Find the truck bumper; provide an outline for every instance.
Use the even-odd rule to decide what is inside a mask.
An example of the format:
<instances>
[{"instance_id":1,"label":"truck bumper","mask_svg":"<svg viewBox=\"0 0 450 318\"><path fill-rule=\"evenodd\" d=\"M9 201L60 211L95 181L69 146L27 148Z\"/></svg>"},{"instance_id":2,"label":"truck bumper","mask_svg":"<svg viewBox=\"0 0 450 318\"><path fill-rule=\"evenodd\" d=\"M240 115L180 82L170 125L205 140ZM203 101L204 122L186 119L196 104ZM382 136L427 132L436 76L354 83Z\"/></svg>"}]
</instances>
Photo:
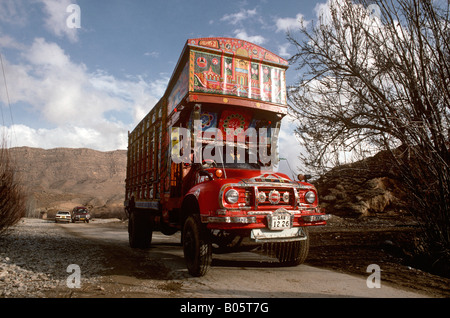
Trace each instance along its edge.
<instances>
[{"instance_id":1,"label":"truck bumper","mask_svg":"<svg viewBox=\"0 0 450 318\"><path fill-rule=\"evenodd\" d=\"M252 212L248 212L246 216L202 216L201 218L202 222L207 224L208 228L213 229L263 229L268 227L268 218L273 213L255 213L253 216ZM320 225L326 225L326 221L330 219L331 215L329 214L306 214L298 213L298 211L293 212L285 211L286 212L291 213L292 219L291 228Z\"/></svg>"},{"instance_id":2,"label":"truck bumper","mask_svg":"<svg viewBox=\"0 0 450 318\"><path fill-rule=\"evenodd\" d=\"M250 239L254 240L257 243L263 243L276 241L277 242L285 242L307 240L307 235L302 227L295 227L279 231L274 231L266 229L252 229L250 233Z\"/></svg>"}]
</instances>

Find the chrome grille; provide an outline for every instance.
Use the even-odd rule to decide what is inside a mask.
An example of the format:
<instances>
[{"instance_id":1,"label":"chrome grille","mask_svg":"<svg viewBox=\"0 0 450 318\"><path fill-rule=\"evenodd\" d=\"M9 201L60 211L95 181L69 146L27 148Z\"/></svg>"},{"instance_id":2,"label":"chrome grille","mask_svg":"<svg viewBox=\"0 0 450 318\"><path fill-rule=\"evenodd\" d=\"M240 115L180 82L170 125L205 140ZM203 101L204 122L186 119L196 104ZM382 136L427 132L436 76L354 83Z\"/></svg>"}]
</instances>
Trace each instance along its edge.
<instances>
[{"instance_id":1,"label":"chrome grille","mask_svg":"<svg viewBox=\"0 0 450 318\"><path fill-rule=\"evenodd\" d=\"M285 188L269 187L265 188L259 187L256 194L256 202L259 207L270 206L294 206L295 200L295 196L293 188Z\"/></svg>"}]
</instances>

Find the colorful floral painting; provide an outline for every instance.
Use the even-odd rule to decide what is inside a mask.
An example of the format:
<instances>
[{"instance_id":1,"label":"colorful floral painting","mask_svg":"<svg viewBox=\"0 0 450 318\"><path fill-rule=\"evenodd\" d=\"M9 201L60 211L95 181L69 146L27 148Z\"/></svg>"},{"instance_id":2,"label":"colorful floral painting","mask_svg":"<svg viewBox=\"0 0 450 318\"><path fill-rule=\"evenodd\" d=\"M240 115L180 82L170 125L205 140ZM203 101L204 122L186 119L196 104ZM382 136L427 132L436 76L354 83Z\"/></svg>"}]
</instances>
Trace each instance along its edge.
<instances>
[{"instance_id":1,"label":"colorful floral painting","mask_svg":"<svg viewBox=\"0 0 450 318\"><path fill-rule=\"evenodd\" d=\"M192 87L194 92L229 95L254 99L285 105L286 103L285 91L283 90L285 79L285 72L283 69L261 64L256 62L249 62L248 60L240 58L231 58L204 52L194 52L195 56L194 71L191 75Z\"/></svg>"},{"instance_id":2,"label":"colorful floral painting","mask_svg":"<svg viewBox=\"0 0 450 318\"><path fill-rule=\"evenodd\" d=\"M187 40L190 46L188 60L180 73L167 99L168 113L172 113L178 105L189 92L196 93L214 94L241 97L276 104L287 105L286 97L285 72L287 68L287 61L254 44L242 40L226 38L203 38ZM205 51L205 47L210 49Z\"/></svg>"},{"instance_id":3,"label":"colorful floral painting","mask_svg":"<svg viewBox=\"0 0 450 318\"><path fill-rule=\"evenodd\" d=\"M202 112L200 118L200 119L202 122L202 130L205 131L208 129L217 127L217 113L211 112Z\"/></svg>"},{"instance_id":4,"label":"colorful floral painting","mask_svg":"<svg viewBox=\"0 0 450 318\"><path fill-rule=\"evenodd\" d=\"M202 111L200 115L200 119L202 124L202 131L206 131L208 129L213 128L217 128L218 114L215 112ZM192 129L193 125L193 114L192 112L188 125L189 129Z\"/></svg>"},{"instance_id":5,"label":"colorful floral painting","mask_svg":"<svg viewBox=\"0 0 450 318\"><path fill-rule=\"evenodd\" d=\"M245 132L249 126L251 118L251 114L249 112L241 111L238 112L233 110L226 110L222 112L222 114L219 123L219 127L224 137L228 134L233 133L235 137Z\"/></svg>"}]
</instances>

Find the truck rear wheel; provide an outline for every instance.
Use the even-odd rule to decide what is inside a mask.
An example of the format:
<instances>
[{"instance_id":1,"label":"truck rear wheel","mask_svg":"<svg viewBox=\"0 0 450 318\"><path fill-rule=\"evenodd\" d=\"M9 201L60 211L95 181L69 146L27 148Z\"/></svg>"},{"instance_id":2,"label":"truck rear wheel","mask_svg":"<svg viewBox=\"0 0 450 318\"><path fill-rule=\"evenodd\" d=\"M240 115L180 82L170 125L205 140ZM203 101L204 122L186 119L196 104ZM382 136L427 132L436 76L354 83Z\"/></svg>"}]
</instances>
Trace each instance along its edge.
<instances>
[{"instance_id":1,"label":"truck rear wheel","mask_svg":"<svg viewBox=\"0 0 450 318\"><path fill-rule=\"evenodd\" d=\"M145 214L139 211L131 211L129 215L128 231L129 237L129 241L130 247L135 248L149 248L151 244L152 236L152 224L150 215Z\"/></svg>"},{"instance_id":2,"label":"truck rear wheel","mask_svg":"<svg viewBox=\"0 0 450 318\"><path fill-rule=\"evenodd\" d=\"M209 235L208 236L207 229L201 223L198 215L188 216L183 227L182 239L184 255L188 271L191 275L197 277L204 276L207 272L210 266L212 259L212 248Z\"/></svg>"}]
</instances>

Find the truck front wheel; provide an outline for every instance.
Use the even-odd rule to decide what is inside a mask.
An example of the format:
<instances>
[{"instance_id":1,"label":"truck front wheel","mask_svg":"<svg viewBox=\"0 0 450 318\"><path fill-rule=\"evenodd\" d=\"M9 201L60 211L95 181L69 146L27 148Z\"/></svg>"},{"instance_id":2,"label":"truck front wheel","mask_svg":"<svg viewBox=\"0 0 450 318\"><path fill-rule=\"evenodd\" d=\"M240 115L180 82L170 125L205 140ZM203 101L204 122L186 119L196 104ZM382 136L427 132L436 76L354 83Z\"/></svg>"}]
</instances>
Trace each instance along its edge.
<instances>
[{"instance_id":1,"label":"truck front wheel","mask_svg":"<svg viewBox=\"0 0 450 318\"><path fill-rule=\"evenodd\" d=\"M187 218L184 224L182 236L182 239L184 255L188 271L191 275L197 277L204 276L207 272L210 266L212 259L212 248L210 238L206 228L201 223L198 215L192 215Z\"/></svg>"},{"instance_id":2,"label":"truck front wheel","mask_svg":"<svg viewBox=\"0 0 450 318\"><path fill-rule=\"evenodd\" d=\"M297 266L303 263L306 259L308 255L310 242L309 239L309 234L307 228L302 228L306 236L306 239L298 241L291 242L279 243L277 251L277 256L281 264L285 266Z\"/></svg>"}]
</instances>

